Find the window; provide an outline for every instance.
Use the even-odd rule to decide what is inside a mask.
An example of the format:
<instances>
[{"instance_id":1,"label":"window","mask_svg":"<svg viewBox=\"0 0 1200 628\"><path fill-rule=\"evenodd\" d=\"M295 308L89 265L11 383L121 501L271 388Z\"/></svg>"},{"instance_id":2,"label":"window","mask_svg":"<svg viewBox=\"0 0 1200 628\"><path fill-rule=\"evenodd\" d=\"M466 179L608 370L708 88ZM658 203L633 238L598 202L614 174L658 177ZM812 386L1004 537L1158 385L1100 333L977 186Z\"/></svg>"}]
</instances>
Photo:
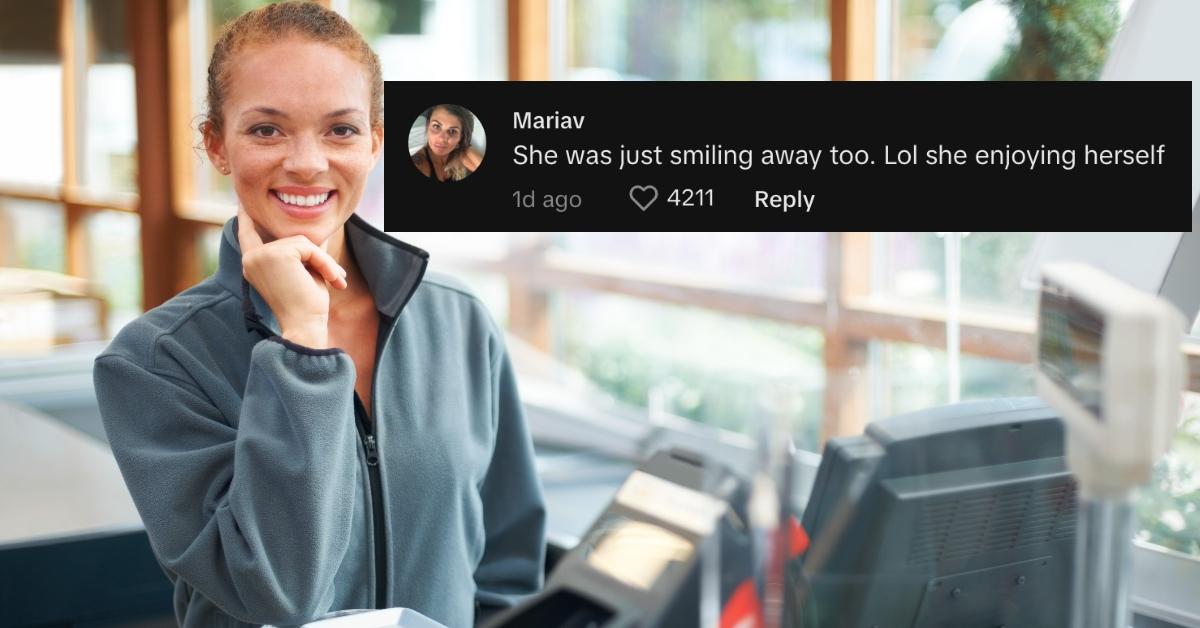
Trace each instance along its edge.
<instances>
[{"instance_id":1,"label":"window","mask_svg":"<svg viewBox=\"0 0 1200 628\"><path fill-rule=\"evenodd\" d=\"M331 5L350 20L367 38L380 57L385 80L499 80L507 77L506 50L505 2L475 2L468 0L335 0Z\"/></svg>"},{"instance_id":2,"label":"window","mask_svg":"<svg viewBox=\"0 0 1200 628\"><path fill-rule=\"evenodd\" d=\"M26 2L19 0L0 0L0 83L8 94L22 94L21 98L7 97L0 100L0 135L7 146L20 146L21 150L0 150L0 179L21 184L60 184L63 176L62 95L62 66L58 41L59 5L54 2Z\"/></svg>"},{"instance_id":3,"label":"window","mask_svg":"<svg viewBox=\"0 0 1200 628\"><path fill-rule=\"evenodd\" d=\"M90 214L86 220L87 248L89 277L108 303L109 329L118 330L126 323L141 314L142 283L139 220L135 214L117 211L98 211Z\"/></svg>"},{"instance_id":4,"label":"window","mask_svg":"<svg viewBox=\"0 0 1200 628\"><path fill-rule=\"evenodd\" d=\"M564 79L603 80L817 80L829 78L829 23L827 2L815 0L775 3L705 0L673 0L657 2L571 0L567 5L566 27L568 44L562 60L550 60L562 66Z\"/></svg>"},{"instance_id":5,"label":"window","mask_svg":"<svg viewBox=\"0 0 1200 628\"><path fill-rule=\"evenodd\" d=\"M88 3L81 24L82 32L92 32L79 65L83 75L77 100L78 158L81 185L98 190L129 192L136 191L137 164L135 151L137 135L134 77L126 30L125 8L123 0L94 1Z\"/></svg>"},{"instance_id":6,"label":"window","mask_svg":"<svg viewBox=\"0 0 1200 628\"><path fill-rule=\"evenodd\" d=\"M0 197L0 266L36 269L60 272L65 272L65 218L62 206L57 203Z\"/></svg>"},{"instance_id":7,"label":"window","mask_svg":"<svg viewBox=\"0 0 1200 628\"><path fill-rule=\"evenodd\" d=\"M1027 316L1032 316L1036 302L1036 295L1020 286L1020 277L1035 240L1034 233L995 233L963 233L959 255L961 300L964 307ZM874 293L883 297L929 304L946 304L946 244L944 234L895 232L877 235L875 240L876 252Z\"/></svg>"},{"instance_id":8,"label":"window","mask_svg":"<svg viewBox=\"0 0 1200 628\"><path fill-rule=\"evenodd\" d=\"M1140 492L1136 508L1139 526L1138 539L1195 557L1200 557L1200 394L1186 393L1183 414L1171 451L1154 471L1151 484Z\"/></svg>"},{"instance_id":9,"label":"window","mask_svg":"<svg viewBox=\"0 0 1200 628\"><path fill-rule=\"evenodd\" d=\"M223 231L222 227L213 225L200 229L196 235L197 241L196 247L200 258L199 265L202 275L209 276L216 272L219 260L219 253Z\"/></svg>"},{"instance_id":10,"label":"window","mask_svg":"<svg viewBox=\"0 0 1200 628\"><path fill-rule=\"evenodd\" d=\"M951 401L948 378L949 366L946 352L940 349L906 343L871 342L870 369L873 375L871 393L872 418L881 418L946 404ZM1034 395L1033 368L1031 364L1019 363L969 356L960 358L961 380L960 401Z\"/></svg>"},{"instance_id":11,"label":"window","mask_svg":"<svg viewBox=\"0 0 1200 628\"><path fill-rule=\"evenodd\" d=\"M693 306L665 305L622 296L564 292L555 299L551 321L554 337L553 354L564 364L583 373L602 390L633 407L641 408L652 416L670 414L714 427L752 435L758 426L766 386L780 380L800 388L804 403L798 416L788 417L800 448L818 452L824 385L821 332L817 329L709 311Z\"/></svg>"},{"instance_id":12,"label":"window","mask_svg":"<svg viewBox=\"0 0 1200 628\"><path fill-rule=\"evenodd\" d=\"M124 0L61 0L57 2L27 2L0 0L0 84L17 97L0 100L0 229L0 266L36 269L90 279L93 283L48 275L25 275L26 289L65 299L88 299L87 321L77 320L69 324L95 330L116 329L112 326L141 312L139 217L133 212L137 198L137 130L133 71L126 27L127 10ZM69 329L50 329L39 337L51 345L59 339L80 338Z\"/></svg>"},{"instance_id":13,"label":"window","mask_svg":"<svg viewBox=\"0 0 1200 628\"><path fill-rule=\"evenodd\" d=\"M662 232L620 233L565 233L558 237L554 248L579 260L590 260L599 264L611 264L617 260L638 272L661 273L675 276L682 280L706 281L740 286L744 289L767 291L803 290L817 296L822 293L824 276L824 234L799 232L791 233L668 233Z\"/></svg>"}]
</instances>

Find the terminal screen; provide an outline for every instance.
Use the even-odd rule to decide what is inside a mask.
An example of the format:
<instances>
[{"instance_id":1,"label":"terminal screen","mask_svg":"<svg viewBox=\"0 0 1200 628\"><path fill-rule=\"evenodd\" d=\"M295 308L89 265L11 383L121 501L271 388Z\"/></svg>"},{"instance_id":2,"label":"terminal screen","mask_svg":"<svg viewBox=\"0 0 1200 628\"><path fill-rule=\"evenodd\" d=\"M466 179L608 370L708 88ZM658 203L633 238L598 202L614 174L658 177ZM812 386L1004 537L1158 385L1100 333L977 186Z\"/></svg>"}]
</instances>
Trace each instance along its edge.
<instances>
[{"instance_id":1,"label":"terminal screen","mask_svg":"<svg viewBox=\"0 0 1200 628\"><path fill-rule=\"evenodd\" d=\"M1095 309L1044 282L1039 309L1038 369L1073 397L1097 419L1103 421L1101 356L1102 352L1104 327L1103 319Z\"/></svg>"},{"instance_id":2,"label":"terminal screen","mask_svg":"<svg viewBox=\"0 0 1200 628\"><path fill-rule=\"evenodd\" d=\"M645 590L650 590L658 579L671 567L680 567L690 559L694 551L694 544L682 536L659 526L618 516L612 519L598 529L591 538L586 556L589 565L626 584Z\"/></svg>"}]
</instances>

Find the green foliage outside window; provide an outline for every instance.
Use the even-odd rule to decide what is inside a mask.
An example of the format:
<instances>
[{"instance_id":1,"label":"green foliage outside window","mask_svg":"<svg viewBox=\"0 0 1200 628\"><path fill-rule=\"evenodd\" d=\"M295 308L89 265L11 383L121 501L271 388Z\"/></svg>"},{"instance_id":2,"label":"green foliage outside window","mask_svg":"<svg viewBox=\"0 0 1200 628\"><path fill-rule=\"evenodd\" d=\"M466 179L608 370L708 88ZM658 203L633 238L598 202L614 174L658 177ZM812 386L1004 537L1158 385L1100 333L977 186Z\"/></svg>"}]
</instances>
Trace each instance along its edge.
<instances>
[{"instance_id":1,"label":"green foliage outside window","mask_svg":"<svg viewBox=\"0 0 1200 628\"><path fill-rule=\"evenodd\" d=\"M762 397L771 385L784 383L799 390L803 401L799 416L790 417L798 448L817 452L823 404L823 339L819 330L709 312L696 308L656 305L616 296L593 300L568 302L557 308L556 321L563 331L557 353L561 360L584 373L594 384L617 399L636 407L651 407L657 402L661 410L711 426L752 435L759 422ZM614 319L630 323L613 326Z\"/></svg>"},{"instance_id":2,"label":"green foliage outside window","mask_svg":"<svg viewBox=\"0 0 1200 628\"><path fill-rule=\"evenodd\" d=\"M1150 484L1141 491L1136 508L1141 529L1137 538L1189 555L1200 556L1200 395L1188 393L1183 417L1171 451L1155 469Z\"/></svg>"},{"instance_id":3,"label":"green foliage outside window","mask_svg":"<svg viewBox=\"0 0 1200 628\"><path fill-rule=\"evenodd\" d=\"M1008 0L1017 24L1020 35L1019 43L1011 46L1002 60L993 70L989 78L993 80L1094 80L1098 78L1108 53L1108 46L1116 33L1120 19L1117 0Z\"/></svg>"}]
</instances>

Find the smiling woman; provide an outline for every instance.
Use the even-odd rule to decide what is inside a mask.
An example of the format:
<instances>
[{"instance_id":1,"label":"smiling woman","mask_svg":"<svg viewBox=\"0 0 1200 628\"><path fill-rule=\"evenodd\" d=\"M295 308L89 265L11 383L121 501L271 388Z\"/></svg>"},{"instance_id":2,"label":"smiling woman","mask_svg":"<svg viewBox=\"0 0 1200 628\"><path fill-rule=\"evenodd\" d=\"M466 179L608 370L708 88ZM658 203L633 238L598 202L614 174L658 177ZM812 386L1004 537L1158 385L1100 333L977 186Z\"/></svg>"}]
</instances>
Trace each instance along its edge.
<instances>
[{"instance_id":1,"label":"smiling woman","mask_svg":"<svg viewBox=\"0 0 1200 628\"><path fill-rule=\"evenodd\" d=\"M340 228L360 201L365 177L378 158L383 142L383 114L380 65L375 55L351 27L332 12L302 17L297 4L293 24L283 10L253 12L232 23L216 44L209 70L208 95L209 111L201 128L210 160L222 174L232 175L238 200L269 238L304 235L317 245L332 246L334 255L341 255ZM313 33L303 31L306 18Z\"/></svg>"},{"instance_id":2,"label":"smiling woman","mask_svg":"<svg viewBox=\"0 0 1200 628\"><path fill-rule=\"evenodd\" d=\"M369 173L381 154L384 136L381 75L377 56L343 17L314 3L283 2L251 11L231 22L214 47L208 78L208 112L201 127L208 156L218 172L231 178L239 203L238 216L226 222L216 274L127 325L95 363L95 385L105 429L159 561L175 586L175 612L182 626L301 624L342 609L409 607L449 626L472 625L479 613L510 605L541 586L545 512L527 429L501 334L477 299L454 281L425 275L428 255L373 228L355 214Z\"/></svg>"}]
</instances>

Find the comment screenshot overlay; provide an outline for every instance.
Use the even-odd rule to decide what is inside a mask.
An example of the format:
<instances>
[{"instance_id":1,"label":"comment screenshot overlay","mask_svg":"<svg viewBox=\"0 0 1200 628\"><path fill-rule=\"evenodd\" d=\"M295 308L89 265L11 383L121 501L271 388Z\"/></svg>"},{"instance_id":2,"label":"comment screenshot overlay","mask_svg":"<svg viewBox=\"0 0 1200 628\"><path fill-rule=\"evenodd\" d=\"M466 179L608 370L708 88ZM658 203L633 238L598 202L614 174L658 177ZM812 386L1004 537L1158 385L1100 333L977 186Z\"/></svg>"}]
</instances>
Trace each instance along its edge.
<instances>
[{"instance_id":1,"label":"comment screenshot overlay","mask_svg":"<svg viewBox=\"0 0 1200 628\"><path fill-rule=\"evenodd\" d=\"M404 230L406 216L456 229L588 228L1044 230L1049 227L1091 230L1190 230L1191 137L1191 89L1187 82L972 83L839 82L387 82L386 97L392 158L385 161L388 190L385 220L388 230ZM407 156L396 152L397 127L407 132Z\"/></svg>"}]
</instances>

